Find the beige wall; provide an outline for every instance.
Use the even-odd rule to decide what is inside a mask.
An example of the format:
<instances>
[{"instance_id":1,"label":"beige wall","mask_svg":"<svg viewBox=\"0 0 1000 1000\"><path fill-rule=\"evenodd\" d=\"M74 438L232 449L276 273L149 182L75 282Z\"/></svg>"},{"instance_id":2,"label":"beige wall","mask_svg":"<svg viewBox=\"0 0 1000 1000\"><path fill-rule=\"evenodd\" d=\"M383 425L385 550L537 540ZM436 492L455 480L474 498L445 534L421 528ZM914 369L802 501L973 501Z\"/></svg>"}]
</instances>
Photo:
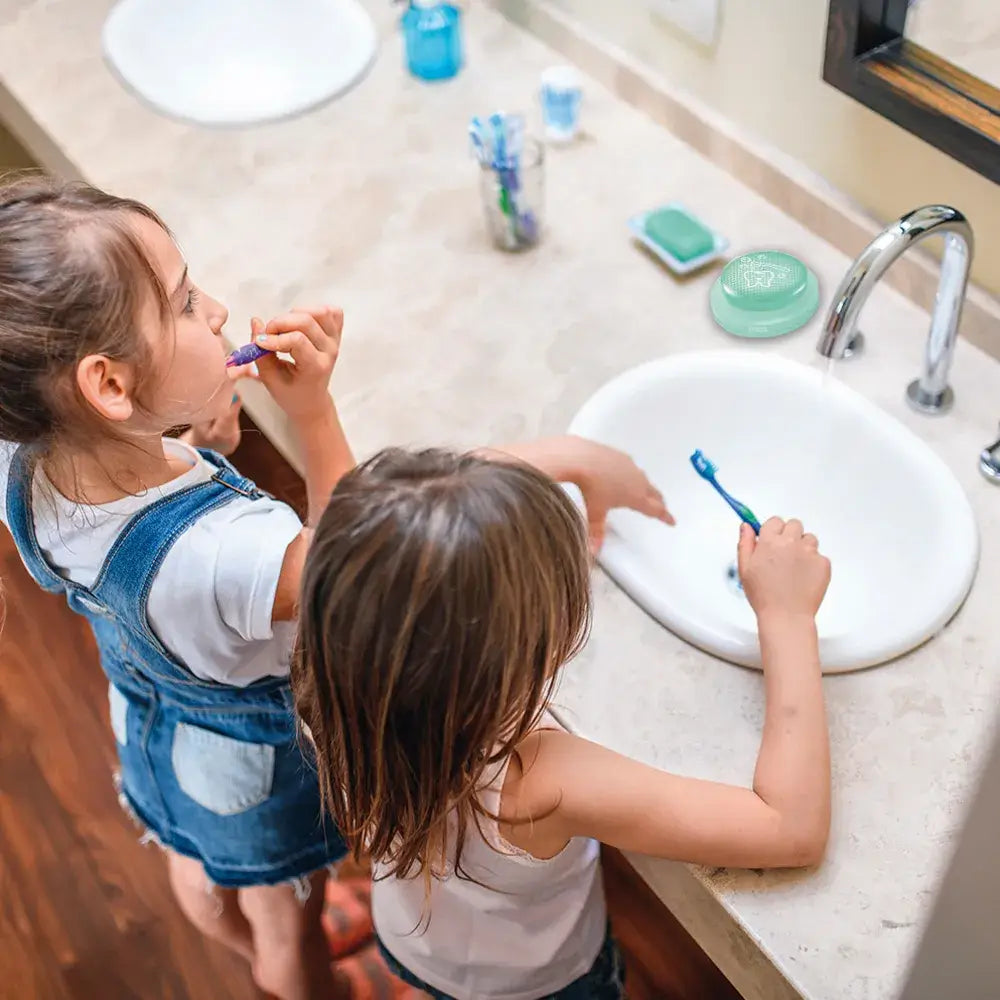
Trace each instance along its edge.
<instances>
[{"instance_id":1,"label":"beige wall","mask_svg":"<svg viewBox=\"0 0 1000 1000\"><path fill-rule=\"evenodd\" d=\"M974 276L981 285L1000 295L1000 188L824 83L821 76L828 0L726 0L716 48L707 50L676 31L668 22L647 10L641 0L552 0L554 5L570 13L659 72L673 85L683 88L756 135L819 173L877 218L888 221L920 205L939 201L956 206L970 217L977 239Z\"/></svg>"},{"instance_id":2,"label":"beige wall","mask_svg":"<svg viewBox=\"0 0 1000 1000\"><path fill-rule=\"evenodd\" d=\"M11 135L0 124L0 173L10 169L31 167L35 165L29 156Z\"/></svg>"}]
</instances>

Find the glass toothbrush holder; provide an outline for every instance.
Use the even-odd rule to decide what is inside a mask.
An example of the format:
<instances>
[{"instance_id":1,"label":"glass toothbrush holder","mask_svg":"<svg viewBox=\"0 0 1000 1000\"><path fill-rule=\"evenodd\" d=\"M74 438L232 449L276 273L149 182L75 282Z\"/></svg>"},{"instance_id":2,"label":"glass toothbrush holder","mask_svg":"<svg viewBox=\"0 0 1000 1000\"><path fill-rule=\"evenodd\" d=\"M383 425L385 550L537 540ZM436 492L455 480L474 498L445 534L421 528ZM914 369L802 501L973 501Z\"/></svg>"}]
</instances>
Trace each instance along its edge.
<instances>
[{"instance_id":1,"label":"glass toothbrush holder","mask_svg":"<svg viewBox=\"0 0 1000 1000\"><path fill-rule=\"evenodd\" d=\"M480 192L487 229L493 244L499 249L509 252L520 252L535 246L539 241L543 218L544 194L544 146L532 139L525 139L523 150L519 158L505 162L487 161L480 164Z\"/></svg>"}]
</instances>

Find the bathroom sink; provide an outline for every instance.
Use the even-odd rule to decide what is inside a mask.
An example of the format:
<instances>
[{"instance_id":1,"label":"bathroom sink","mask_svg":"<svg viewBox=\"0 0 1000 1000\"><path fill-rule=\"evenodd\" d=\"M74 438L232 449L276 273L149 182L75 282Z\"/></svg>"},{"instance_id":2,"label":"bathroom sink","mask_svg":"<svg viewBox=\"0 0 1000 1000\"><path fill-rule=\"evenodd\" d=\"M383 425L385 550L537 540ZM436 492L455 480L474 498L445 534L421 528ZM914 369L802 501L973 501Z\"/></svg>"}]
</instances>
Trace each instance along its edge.
<instances>
[{"instance_id":1,"label":"bathroom sink","mask_svg":"<svg viewBox=\"0 0 1000 1000\"><path fill-rule=\"evenodd\" d=\"M156 110L184 121L210 126L243 126L282 119L307 111L347 91L362 78L376 55L377 35L371 16L357 0L117 0L105 23L102 35L105 58L122 82Z\"/></svg>"},{"instance_id":2,"label":"bathroom sink","mask_svg":"<svg viewBox=\"0 0 1000 1000\"><path fill-rule=\"evenodd\" d=\"M978 537L973 512L963 490L946 465L914 433L865 398L817 369L739 350L674 355L625 372L597 390L575 417L570 430L628 451L663 492L678 524L672 528L625 510L612 512L599 563L640 606L681 638L727 661L760 667L754 616L733 573L739 520L689 463L689 455L699 447L718 468L718 481L763 520L772 515L801 518L833 563L832 583L817 619L824 672L842 672L886 662L921 644L949 622L969 591L978 561Z\"/></svg>"}]
</instances>

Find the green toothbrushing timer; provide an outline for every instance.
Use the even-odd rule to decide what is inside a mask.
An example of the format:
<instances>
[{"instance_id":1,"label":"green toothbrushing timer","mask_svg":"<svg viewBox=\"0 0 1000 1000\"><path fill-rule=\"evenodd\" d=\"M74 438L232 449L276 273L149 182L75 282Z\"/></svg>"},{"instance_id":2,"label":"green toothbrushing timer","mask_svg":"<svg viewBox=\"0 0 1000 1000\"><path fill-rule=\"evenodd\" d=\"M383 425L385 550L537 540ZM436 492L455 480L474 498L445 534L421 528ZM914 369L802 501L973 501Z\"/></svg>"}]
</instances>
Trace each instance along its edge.
<instances>
[{"instance_id":1,"label":"green toothbrushing timer","mask_svg":"<svg viewBox=\"0 0 1000 1000\"><path fill-rule=\"evenodd\" d=\"M752 338L767 338L781 336L800 328L814 315L820 302L817 278L799 259L787 253L771 250L764 250L741 255L728 263L711 289L710 304L713 316L722 328L736 336Z\"/></svg>"}]
</instances>

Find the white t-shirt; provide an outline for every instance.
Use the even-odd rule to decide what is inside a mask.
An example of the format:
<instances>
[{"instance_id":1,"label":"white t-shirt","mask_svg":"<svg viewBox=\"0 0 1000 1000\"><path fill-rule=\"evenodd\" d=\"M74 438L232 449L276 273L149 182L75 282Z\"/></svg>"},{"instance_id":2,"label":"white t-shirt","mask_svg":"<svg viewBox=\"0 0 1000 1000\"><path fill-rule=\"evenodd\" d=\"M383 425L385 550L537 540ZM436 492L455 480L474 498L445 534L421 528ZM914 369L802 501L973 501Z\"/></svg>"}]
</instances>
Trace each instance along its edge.
<instances>
[{"instance_id":1,"label":"white t-shirt","mask_svg":"<svg viewBox=\"0 0 1000 1000\"><path fill-rule=\"evenodd\" d=\"M147 604L148 621L164 646L198 678L240 687L267 676L287 676L295 629L294 622L271 624L275 592L286 549L303 525L289 506L264 496L255 500L234 494L231 500L198 518L173 544L154 578ZM63 577L85 587L92 586L115 539L133 515L165 496L210 479L215 471L191 446L174 439L164 439L165 450L190 462L190 469L167 484L99 506L81 505L60 495L39 467L34 475L32 507L38 544L50 565ZM7 524L6 497L11 458L17 446L0 441L0 520Z\"/></svg>"},{"instance_id":2,"label":"white t-shirt","mask_svg":"<svg viewBox=\"0 0 1000 1000\"><path fill-rule=\"evenodd\" d=\"M382 944L405 968L428 984L460 1000L526 1000L555 993L587 972L595 961L606 935L607 915L600 869L600 844L591 838L574 837L553 859L539 860L508 843L488 815L466 832L461 863L465 878L455 874L452 864L447 875L431 880L429 899L423 877L387 876L386 867L375 862L371 899L373 921ZM509 758L493 768L478 796L488 814L498 815ZM457 828L455 814L449 817L449 856L454 858ZM543 726L558 727L556 720L546 713Z\"/></svg>"}]
</instances>

